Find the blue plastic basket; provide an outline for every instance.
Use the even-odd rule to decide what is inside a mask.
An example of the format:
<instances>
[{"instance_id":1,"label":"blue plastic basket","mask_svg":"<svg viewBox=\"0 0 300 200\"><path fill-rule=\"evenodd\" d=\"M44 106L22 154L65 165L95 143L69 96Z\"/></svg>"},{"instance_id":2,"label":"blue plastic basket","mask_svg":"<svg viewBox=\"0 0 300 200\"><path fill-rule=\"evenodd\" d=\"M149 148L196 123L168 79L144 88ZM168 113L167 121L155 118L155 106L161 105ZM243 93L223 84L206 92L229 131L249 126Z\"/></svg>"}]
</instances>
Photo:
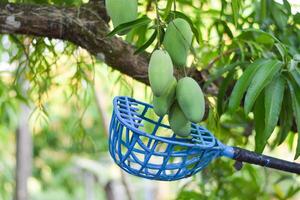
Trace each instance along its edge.
<instances>
[{"instance_id":1,"label":"blue plastic basket","mask_svg":"<svg viewBox=\"0 0 300 200\"><path fill-rule=\"evenodd\" d=\"M171 131L169 126L162 123L163 119L156 116L153 112L152 106L128 97L116 97L113 102L114 106L110 127L109 150L112 157L117 164L124 170L133 175L149 179L169 181L183 178L191 176L204 168L214 159L223 155L232 157L232 148L224 145L220 142L206 129L196 124L192 124L191 129L191 137L187 138L179 138Z\"/></svg>"}]
</instances>

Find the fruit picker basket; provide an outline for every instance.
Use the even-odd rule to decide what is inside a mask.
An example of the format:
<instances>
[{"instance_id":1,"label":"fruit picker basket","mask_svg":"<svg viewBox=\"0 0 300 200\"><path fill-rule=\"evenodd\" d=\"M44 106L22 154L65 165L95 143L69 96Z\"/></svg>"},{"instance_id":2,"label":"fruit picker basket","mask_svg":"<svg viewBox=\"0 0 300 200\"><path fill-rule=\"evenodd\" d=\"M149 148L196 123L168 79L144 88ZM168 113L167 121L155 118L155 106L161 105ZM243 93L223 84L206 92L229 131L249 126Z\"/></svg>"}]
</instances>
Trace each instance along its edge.
<instances>
[{"instance_id":1,"label":"fruit picker basket","mask_svg":"<svg viewBox=\"0 0 300 200\"><path fill-rule=\"evenodd\" d=\"M191 134L186 138L181 138L175 135L168 125L165 124L163 117L158 117L154 114L152 105L147 104L129 97L120 96L114 98L113 105L114 108L110 125L109 148L110 153L114 161L125 171L133 175L149 179L167 181L173 181L191 176L203 169L213 160L218 157L223 156L233 159L239 162L244 162L294 173L300 174L300 164L287 161L267 156L236 147L227 146L223 144L217 139L206 129L194 123L191 124Z\"/></svg>"},{"instance_id":2,"label":"fruit picker basket","mask_svg":"<svg viewBox=\"0 0 300 200\"><path fill-rule=\"evenodd\" d=\"M131 174L150 179L161 180L176 180L193 175L208 165L212 159L220 156L224 151L224 146L208 131L202 127L195 124L191 124L191 136L187 138L181 138L177 136L171 131L169 126L163 123L163 117L153 117L152 105L147 104L128 97L116 97L113 102L115 108L112 115L112 120L110 126L109 150L115 162L126 171Z\"/></svg>"}]
</instances>

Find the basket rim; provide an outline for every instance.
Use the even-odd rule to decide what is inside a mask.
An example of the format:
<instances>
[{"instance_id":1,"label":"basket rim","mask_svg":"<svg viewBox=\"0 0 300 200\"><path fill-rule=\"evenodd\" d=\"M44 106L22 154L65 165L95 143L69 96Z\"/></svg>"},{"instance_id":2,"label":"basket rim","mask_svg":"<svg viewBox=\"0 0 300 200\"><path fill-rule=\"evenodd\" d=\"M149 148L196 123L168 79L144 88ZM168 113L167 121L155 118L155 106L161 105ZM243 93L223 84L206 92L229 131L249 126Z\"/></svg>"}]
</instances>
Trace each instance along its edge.
<instances>
[{"instance_id":1,"label":"basket rim","mask_svg":"<svg viewBox=\"0 0 300 200\"><path fill-rule=\"evenodd\" d=\"M117 108L117 102L120 98L127 99L131 100L131 101L148 107L152 109L153 107L152 105L142 102L130 97L124 96L116 96L113 101L113 105L114 105L113 111L115 114L119 122L127 128L134 132L136 134L142 135L142 136L170 144L179 145L189 147L196 147L202 149L222 149L224 148L221 142L215 138L213 134L205 128L201 126L194 123L192 123L192 126L194 126L197 128L199 127L204 130L211 135L214 140L214 141L213 145L209 146L190 142L192 141L191 139L177 138L174 140L175 138L166 137L162 137L150 134L146 132L142 131L125 121L124 120L120 115L120 113L118 109ZM163 124L165 128L169 128L170 130L170 126ZM159 121L160 121L164 118L160 117Z\"/></svg>"}]
</instances>

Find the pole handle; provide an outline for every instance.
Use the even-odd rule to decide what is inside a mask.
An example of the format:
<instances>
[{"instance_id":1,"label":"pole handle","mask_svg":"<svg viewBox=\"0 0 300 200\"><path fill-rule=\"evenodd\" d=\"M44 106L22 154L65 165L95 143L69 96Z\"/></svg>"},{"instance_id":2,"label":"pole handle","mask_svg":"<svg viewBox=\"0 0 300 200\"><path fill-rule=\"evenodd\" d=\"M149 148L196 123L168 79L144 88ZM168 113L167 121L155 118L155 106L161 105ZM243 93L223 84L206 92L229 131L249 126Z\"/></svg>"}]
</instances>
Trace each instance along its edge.
<instances>
[{"instance_id":1,"label":"pole handle","mask_svg":"<svg viewBox=\"0 0 300 200\"><path fill-rule=\"evenodd\" d=\"M293 173L300 174L300 165L299 163L291 162L279 159L261 154L255 153L255 152L239 148L240 147L232 147L233 149L233 154L232 158L235 160L248 163L262 166L279 170Z\"/></svg>"}]
</instances>

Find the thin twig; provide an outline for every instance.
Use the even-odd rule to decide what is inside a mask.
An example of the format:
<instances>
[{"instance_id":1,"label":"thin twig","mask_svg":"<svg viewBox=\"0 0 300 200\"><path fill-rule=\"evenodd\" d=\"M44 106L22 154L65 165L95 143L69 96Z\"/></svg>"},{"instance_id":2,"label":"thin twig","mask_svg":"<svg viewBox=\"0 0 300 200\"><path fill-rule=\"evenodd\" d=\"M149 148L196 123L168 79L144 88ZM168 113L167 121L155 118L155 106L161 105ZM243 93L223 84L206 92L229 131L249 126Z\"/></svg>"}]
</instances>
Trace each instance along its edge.
<instances>
[{"instance_id":1,"label":"thin twig","mask_svg":"<svg viewBox=\"0 0 300 200\"><path fill-rule=\"evenodd\" d=\"M229 55L234 52L238 51L239 49L237 48L235 49L230 49L224 52L223 52L212 60L210 62L206 67L203 68L206 70L208 70L213 67L213 65L217 62L223 57Z\"/></svg>"},{"instance_id":2,"label":"thin twig","mask_svg":"<svg viewBox=\"0 0 300 200\"><path fill-rule=\"evenodd\" d=\"M160 36L161 36L160 29L161 25L160 24L160 18L159 13L158 2L159 1L155 0L156 15L157 27L157 33L158 47L159 48L161 47Z\"/></svg>"}]
</instances>

